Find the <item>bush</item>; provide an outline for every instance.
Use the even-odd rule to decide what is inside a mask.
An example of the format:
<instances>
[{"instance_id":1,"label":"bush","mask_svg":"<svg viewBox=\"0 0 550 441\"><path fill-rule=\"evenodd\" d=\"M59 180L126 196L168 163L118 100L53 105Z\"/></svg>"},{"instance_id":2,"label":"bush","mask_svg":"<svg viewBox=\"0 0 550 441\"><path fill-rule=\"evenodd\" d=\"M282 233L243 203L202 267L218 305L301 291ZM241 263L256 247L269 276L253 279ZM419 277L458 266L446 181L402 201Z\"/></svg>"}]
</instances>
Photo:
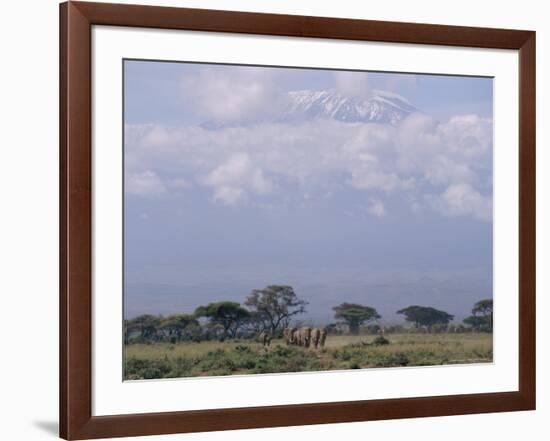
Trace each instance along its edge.
<instances>
[{"instance_id":1,"label":"bush","mask_svg":"<svg viewBox=\"0 0 550 441\"><path fill-rule=\"evenodd\" d=\"M250 346L246 345L237 345L234 350L238 353L252 353L252 349Z\"/></svg>"},{"instance_id":2,"label":"bush","mask_svg":"<svg viewBox=\"0 0 550 441\"><path fill-rule=\"evenodd\" d=\"M347 361L351 362L349 366L353 369L362 367L360 366L365 366L368 362L368 355L366 349L364 345L353 344L351 345L347 345L340 349L333 352L333 356L336 360ZM360 367L352 367L351 366L357 365Z\"/></svg>"},{"instance_id":3,"label":"bush","mask_svg":"<svg viewBox=\"0 0 550 441\"><path fill-rule=\"evenodd\" d=\"M321 368L321 363L317 356L313 351L309 351L297 348L282 346L275 346L272 351L261 354L257 360L253 373L266 373L293 372L317 370Z\"/></svg>"},{"instance_id":4,"label":"bush","mask_svg":"<svg viewBox=\"0 0 550 441\"><path fill-rule=\"evenodd\" d=\"M401 352L393 353L376 354L376 356L373 356L370 365L376 367L401 367L409 365L410 361L406 354Z\"/></svg>"},{"instance_id":5,"label":"bush","mask_svg":"<svg viewBox=\"0 0 550 441\"><path fill-rule=\"evenodd\" d=\"M231 355L236 369L254 369L256 366L258 355L254 352L250 346L244 345L237 345Z\"/></svg>"},{"instance_id":6,"label":"bush","mask_svg":"<svg viewBox=\"0 0 550 441\"><path fill-rule=\"evenodd\" d=\"M169 362L165 360L147 360L135 358L130 358L125 361L125 375L127 379L146 379L163 378L172 370Z\"/></svg>"},{"instance_id":7,"label":"bush","mask_svg":"<svg viewBox=\"0 0 550 441\"><path fill-rule=\"evenodd\" d=\"M378 336L373 342L372 344L375 346L380 346L389 345L390 343L390 341L384 337L382 336Z\"/></svg>"},{"instance_id":8,"label":"bush","mask_svg":"<svg viewBox=\"0 0 550 441\"><path fill-rule=\"evenodd\" d=\"M205 372L209 372L213 375L226 375L237 369L237 368L233 360L229 357L224 349L218 349L214 351L209 351L204 358L200 359L196 366L202 371Z\"/></svg>"}]
</instances>

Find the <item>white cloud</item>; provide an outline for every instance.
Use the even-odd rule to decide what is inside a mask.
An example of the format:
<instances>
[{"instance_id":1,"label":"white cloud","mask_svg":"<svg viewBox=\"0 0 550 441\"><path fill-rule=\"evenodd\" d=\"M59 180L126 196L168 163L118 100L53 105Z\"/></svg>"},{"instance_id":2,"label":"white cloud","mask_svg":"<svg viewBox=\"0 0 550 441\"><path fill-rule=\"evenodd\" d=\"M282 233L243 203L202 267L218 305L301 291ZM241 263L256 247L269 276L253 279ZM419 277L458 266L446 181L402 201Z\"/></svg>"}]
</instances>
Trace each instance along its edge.
<instances>
[{"instance_id":1,"label":"white cloud","mask_svg":"<svg viewBox=\"0 0 550 441\"><path fill-rule=\"evenodd\" d=\"M298 123L262 123L208 130L200 127L169 127L157 125L126 126L126 167L133 184L127 187L134 193L157 194L195 185L211 188L214 201L231 206L247 203L266 204L265 197L270 196L270 205L295 197L303 201L306 194L310 201L328 194L335 195L346 188L364 192L370 198L378 199L383 205L386 197L400 197L415 213L428 209L449 215L462 215L482 220L490 219L487 213L491 203L492 141L492 121L472 115L457 116L442 124L423 114L412 114L398 126L356 123L352 124L335 121L305 121Z\"/></svg>"},{"instance_id":2,"label":"white cloud","mask_svg":"<svg viewBox=\"0 0 550 441\"><path fill-rule=\"evenodd\" d=\"M350 183L354 188L363 190L378 189L389 192L401 186L402 183L397 175L393 173L386 173L378 171L372 167L368 167L358 168L351 171L351 176Z\"/></svg>"},{"instance_id":3,"label":"white cloud","mask_svg":"<svg viewBox=\"0 0 550 441\"><path fill-rule=\"evenodd\" d=\"M274 187L273 183L265 177L262 170L253 166L249 156L244 153L237 153L230 157L228 161L217 167L208 174L204 179L204 184L214 188L214 199L222 202L227 205L234 205L245 200L247 191L262 195L268 194L273 191Z\"/></svg>"},{"instance_id":4,"label":"white cloud","mask_svg":"<svg viewBox=\"0 0 550 441\"><path fill-rule=\"evenodd\" d=\"M166 192L166 188L158 176L153 172L149 170L144 170L146 171L135 173L127 173L125 181L125 192L129 194L141 196L156 196Z\"/></svg>"},{"instance_id":5,"label":"white cloud","mask_svg":"<svg viewBox=\"0 0 550 441\"><path fill-rule=\"evenodd\" d=\"M184 99L191 101L195 109L205 118L223 122L244 121L257 118L277 111L277 107L280 103L281 95L277 93L277 70L271 69L248 67L234 67L230 71L208 68L203 68L194 75L186 75L182 81L182 91Z\"/></svg>"},{"instance_id":6,"label":"white cloud","mask_svg":"<svg viewBox=\"0 0 550 441\"><path fill-rule=\"evenodd\" d=\"M475 174L468 163L463 161L458 161L454 158L441 154L443 155L436 155L423 163L421 167L425 178L434 185L443 185L452 182L472 182L475 178Z\"/></svg>"},{"instance_id":7,"label":"white cloud","mask_svg":"<svg viewBox=\"0 0 550 441\"><path fill-rule=\"evenodd\" d=\"M225 163L221 165L211 172L205 180L208 185L215 186L226 184L238 184L249 174L251 166L249 156L243 153L238 153L233 156Z\"/></svg>"},{"instance_id":8,"label":"white cloud","mask_svg":"<svg viewBox=\"0 0 550 441\"><path fill-rule=\"evenodd\" d=\"M463 157L468 157L475 158L491 152L493 131L492 130L492 120L488 118L482 118L476 115L460 115L452 117L447 123L439 125L439 134L447 139L455 140L451 146L451 151Z\"/></svg>"},{"instance_id":9,"label":"white cloud","mask_svg":"<svg viewBox=\"0 0 550 441\"><path fill-rule=\"evenodd\" d=\"M333 73L335 87L341 94L358 98L367 98L369 94L369 86L368 73L366 72L338 71Z\"/></svg>"},{"instance_id":10,"label":"white cloud","mask_svg":"<svg viewBox=\"0 0 550 441\"><path fill-rule=\"evenodd\" d=\"M244 190L236 187L221 186L215 188L214 193L214 200L219 201L226 205L234 206L243 201L246 197Z\"/></svg>"},{"instance_id":11,"label":"white cloud","mask_svg":"<svg viewBox=\"0 0 550 441\"><path fill-rule=\"evenodd\" d=\"M395 145L398 157L397 166L402 173L416 173L420 174L433 185L447 185L453 183L469 183L473 186L480 175L486 174L491 168L492 136L492 120L483 118L473 115L459 116L452 118L446 123L438 123L427 115L415 113L404 120L397 130Z\"/></svg>"},{"instance_id":12,"label":"white cloud","mask_svg":"<svg viewBox=\"0 0 550 441\"><path fill-rule=\"evenodd\" d=\"M492 221L492 198L483 195L467 184L451 184L439 197L430 198L435 209L448 216L470 216L476 219L484 221Z\"/></svg>"},{"instance_id":13,"label":"white cloud","mask_svg":"<svg viewBox=\"0 0 550 441\"><path fill-rule=\"evenodd\" d=\"M371 199L370 204L368 208L368 212L373 215L380 218L385 216L386 214L386 210L384 205L380 200L376 199Z\"/></svg>"}]
</instances>

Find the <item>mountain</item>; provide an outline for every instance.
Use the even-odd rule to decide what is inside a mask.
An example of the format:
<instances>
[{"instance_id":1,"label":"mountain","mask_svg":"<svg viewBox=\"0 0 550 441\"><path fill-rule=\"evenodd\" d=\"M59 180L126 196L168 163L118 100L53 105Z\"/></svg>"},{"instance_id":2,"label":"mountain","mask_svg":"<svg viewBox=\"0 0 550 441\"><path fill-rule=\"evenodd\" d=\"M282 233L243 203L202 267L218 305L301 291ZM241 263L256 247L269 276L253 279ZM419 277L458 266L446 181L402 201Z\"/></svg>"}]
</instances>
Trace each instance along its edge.
<instances>
[{"instance_id":1,"label":"mountain","mask_svg":"<svg viewBox=\"0 0 550 441\"><path fill-rule=\"evenodd\" d=\"M286 120L305 119L315 119L319 118L334 119L344 122L372 122L395 125L411 113L417 110L408 100L399 95L390 92L375 90L369 98L363 99L344 95L335 90L323 90L319 91L309 90L289 91L289 107L285 116Z\"/></svg>"},{"instance_id":2,"label":"mountain","mask_svg":"<svg viewBox=\"0 0 550 441\"><path fill-rule=\"evenodd\" d=\"M285 98L275 105L268 117L277 122L293 122L318 119L334 119L342 122L355 123L359 122L397 125L403 119L418 109L405 98L395 93L378 90L374 90L369 97L365 99L352 96L347 96L333 89L326 90L301 90L287 92ZM253 115L248 118L235 120L208 120L201 123L200 127L207 130L216 130L228 127L247 126L267 121L266 115L261 116Z\"/></svg>"}]
</instances>

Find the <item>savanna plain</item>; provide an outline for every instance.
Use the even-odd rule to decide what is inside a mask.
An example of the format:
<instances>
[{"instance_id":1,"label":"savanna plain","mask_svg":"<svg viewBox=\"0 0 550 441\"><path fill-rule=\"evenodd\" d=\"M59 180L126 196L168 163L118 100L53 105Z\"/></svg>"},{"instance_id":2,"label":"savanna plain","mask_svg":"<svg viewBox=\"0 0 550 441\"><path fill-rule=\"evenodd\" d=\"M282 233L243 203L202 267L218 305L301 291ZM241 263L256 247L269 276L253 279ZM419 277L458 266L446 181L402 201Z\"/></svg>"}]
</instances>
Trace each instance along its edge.
<instances>
[{"instance_id":1,"label":"savanna plain","mask_svg":"<svg viewBox=\"0 0 550 441\"><path fill-rule=\"evenodd\" d=\"M328 335L324 348L308 348L286 344L283 339L273 339L268 347L259 341L246 339L194 342L188 341L175 343L163 342L127 344L125 348L125 380L212 376L356 369L482 363L493 362L492 333L480 332L460 333L400 333L381 335Z\"/></svg>"}]
</instances>

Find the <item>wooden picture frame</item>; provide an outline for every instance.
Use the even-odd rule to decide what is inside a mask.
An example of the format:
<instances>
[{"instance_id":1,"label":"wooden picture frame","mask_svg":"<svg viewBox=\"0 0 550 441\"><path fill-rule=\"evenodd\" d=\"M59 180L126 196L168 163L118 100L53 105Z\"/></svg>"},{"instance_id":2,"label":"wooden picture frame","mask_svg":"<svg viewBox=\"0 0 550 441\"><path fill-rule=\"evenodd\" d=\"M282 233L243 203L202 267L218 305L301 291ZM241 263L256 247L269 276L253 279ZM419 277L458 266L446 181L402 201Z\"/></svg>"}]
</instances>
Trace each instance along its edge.
<instances>
[{"instance_id":1,"label":"wooden picture frame","mask_svg":"<svg viewBox=\"0 0 550 441\"><path fill-rule=\"evenodd\" d=\"M60 5L60 436L66 439L82 439L299 425L527 410L535 410L535 244L535 32L525 31L314 17L82 2L68 2ZM91 29L93 25L105 25L199 31L209 31L299 37L507 49L519 52L519 303L519 391L513 392L339 402L107 416L92 416L92 200L91 121L92 111L91 68Z\"/></svg>"}]
</instances>

